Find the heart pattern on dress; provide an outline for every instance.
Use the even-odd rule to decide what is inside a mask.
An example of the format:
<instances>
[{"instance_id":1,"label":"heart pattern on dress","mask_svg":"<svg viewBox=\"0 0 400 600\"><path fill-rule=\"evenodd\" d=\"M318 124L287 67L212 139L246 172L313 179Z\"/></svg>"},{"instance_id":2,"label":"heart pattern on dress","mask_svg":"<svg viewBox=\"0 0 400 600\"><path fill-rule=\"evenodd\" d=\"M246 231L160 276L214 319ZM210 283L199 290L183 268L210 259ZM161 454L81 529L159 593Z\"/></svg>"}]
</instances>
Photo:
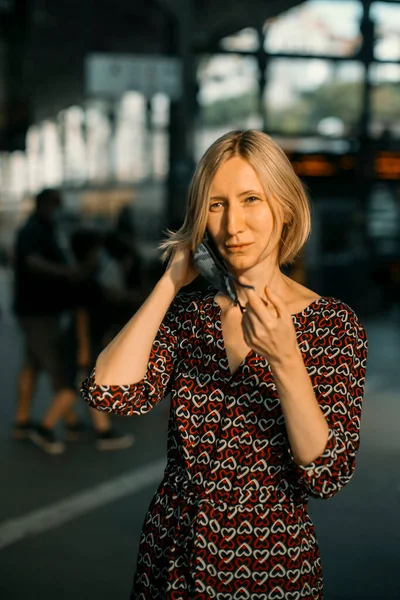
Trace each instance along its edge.
<instances>
[{"instance_id":1,"label":"heart pattern on dress","mask_svg":"<svg viewBox=\"0 0 400 600\"><path fill-rule=\"evenodd\" d=\"M313 525L307 511L307 497L331 498L352 478L358 444L367 351L366 333L352 309L338 299L324 297L297 315L292 315L298 344L317 399L329 426L329 436L325 451L308 466L297 466L292 456L280 402L272 372L266 359L250 352L233 376L230 372L223 339L219 307L214 300L215 291L180 295L174 300L161 325L151 351L147 372L142 381L128 386L96 386L95 370L83 384L82 396L93 408L125 415L144 415L171 393L171 405L168 436L168 458L164 477L153 498L143 524L131 600L322 600L323 582L320 555Z\"/></svg>"}]
</instances>

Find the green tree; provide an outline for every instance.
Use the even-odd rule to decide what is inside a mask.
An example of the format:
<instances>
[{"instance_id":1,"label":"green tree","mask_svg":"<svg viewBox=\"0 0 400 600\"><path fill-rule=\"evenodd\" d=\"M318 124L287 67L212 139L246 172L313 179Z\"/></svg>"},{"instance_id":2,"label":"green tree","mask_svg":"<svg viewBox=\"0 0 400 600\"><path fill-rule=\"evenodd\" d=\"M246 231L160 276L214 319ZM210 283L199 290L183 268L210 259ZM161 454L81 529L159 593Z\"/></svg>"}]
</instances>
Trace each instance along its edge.
<instances>
[{"instance_id":1,"label":"green tree","mask_svg":"<svg viewBox=\"0 0 400 600\"><path fill-rule=\"evenodd\" d=\"M387 83L376 87L372 91L372 115L379 120L395 120L398 122L400 118L400 85L397 83Z\"/></svg>"},{"instance_id":2,"label":"green tree","mask_svg":"<svg viewBox=\"0 0 400 600\"><path fill-rule=\"evenodd\" d=\"M311 92L305 92L300 95L296 104L283 110L273 109L270 105L267 112L268 125L271 129L283 131L289 133L304 133L316 130L319 122L326 117L336 117L342 120L347 127L352 128L357 124L361 110L362 89L360 83L354 82L349 83L333 81Z\"/></svg>"},{"instance_id":3,"label":"green tree","mask_svg":"<svg viewBox=\"0 0 400 600\"><path fill-rule=\"evenodd\" d=\"M216 126L228 124L245 119L257 111L257 94L253 91L237 97L222 99L203 106L201 112L203 124L207 126Z\"/></svg>"},{"instance_id":4,"label":"green tree","mask_svg":"<svg viewBox=\"0 0 400 600\"><path fill-rule=\"evenodd\" d=\"M302 93L295 104L288 108L281 109L267 105L267 125L269 130L298 134L316 131L320 121L327 117L336 117L342 120L347 129L354 129L357 125L360 117L362 104L362 82L345 82L334 80L313 91ZM204 126L219 126L242 121L257 112L258 106L257 92L251 91L237 97L222 99L201 107L202 121ZM372 90L372 116L381 120L398 120L400 112L400 86L396 84L383 84Z\"/></svg>"}]
</instances>

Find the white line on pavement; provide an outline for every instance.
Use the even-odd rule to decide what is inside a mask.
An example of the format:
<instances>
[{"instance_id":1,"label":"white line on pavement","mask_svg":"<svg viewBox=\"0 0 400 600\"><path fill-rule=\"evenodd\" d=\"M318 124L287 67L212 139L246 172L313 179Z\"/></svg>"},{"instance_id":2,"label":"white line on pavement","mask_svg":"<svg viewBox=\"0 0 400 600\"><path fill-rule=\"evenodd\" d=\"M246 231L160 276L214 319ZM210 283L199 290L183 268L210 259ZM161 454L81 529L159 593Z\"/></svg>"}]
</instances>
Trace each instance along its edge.
<instances>
[{"instance_id":1,"label":"white line on pavement","mask_svg":"<svg viewBox=\"0 0 400 600\"><path fill-rule=\"evenodd\" d=\"M150 485L161 481L166 464L166 460L164 458L107 481L94 487L87 491L77 493L62 501L49 506L29 513L24 516L16 518L0 523L0 550L29 536L36 535L64 524L93 510L124 497L138 492Z\"/></svg>"}]
</instances>

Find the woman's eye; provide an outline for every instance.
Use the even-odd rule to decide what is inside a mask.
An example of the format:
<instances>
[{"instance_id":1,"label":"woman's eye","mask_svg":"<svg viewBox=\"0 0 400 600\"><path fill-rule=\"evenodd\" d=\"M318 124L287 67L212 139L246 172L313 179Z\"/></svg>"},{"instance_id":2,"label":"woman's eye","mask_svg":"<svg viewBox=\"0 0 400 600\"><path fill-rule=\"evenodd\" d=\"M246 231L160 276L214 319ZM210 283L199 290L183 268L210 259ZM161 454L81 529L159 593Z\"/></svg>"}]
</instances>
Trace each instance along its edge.
<instances>
[{"instance_id":1,"label":"woman's eye","mask_svg":"<svg viewBox=\"0 0 400 600\"><path fill-rule=\"evenodd\" d=\"M246 198L246 202L249 203L253 203L257 201L258 201L258 197L253 196L251 197Z\"/></svg>"},{"instance_id":2,"label":"woman's eye","mask_svg":"<svg viewBox=\"0 0 400 600\"><path fill-rule=\"evenodd\" d=\"M217 210L222 207L222 202L215 202L211 204L210 205L210 210Z\"/></svg>"}]
</instances>

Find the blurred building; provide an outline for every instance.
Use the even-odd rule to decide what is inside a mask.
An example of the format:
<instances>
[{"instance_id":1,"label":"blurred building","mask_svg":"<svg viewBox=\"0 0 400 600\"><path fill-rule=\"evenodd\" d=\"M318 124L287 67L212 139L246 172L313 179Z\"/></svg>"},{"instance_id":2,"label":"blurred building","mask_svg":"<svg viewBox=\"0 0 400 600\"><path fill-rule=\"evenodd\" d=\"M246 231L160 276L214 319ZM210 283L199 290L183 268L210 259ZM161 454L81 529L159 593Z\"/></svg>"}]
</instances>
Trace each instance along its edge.
<instances>
[{"instance_id":1,"label":"blurred building","mask_svg":"<svg viewBox=\"0 0 400 600\"><path fill-rule=\"evenodd\" d=\"M166 225L179 223L184 209L187 185L196 161L213 140L230 129L256 127L270 133L287 152L297 173L309 188L313 209L313 231L302 260L305 282L320 293L339 296L361 312L379 309L384 299L381 282L399 265L400 214L399 207L400 155L400 2L363 0L252 0L251 5L243 0L113 0L72 0L66 4L43 0L0 0L0 233L6 246L24 211L29 210L31 196L44 186L60 186L70 209L98 223L113 222L122 206L132 204L142 254L150 263L157 259L156 243Z\"/></svg>"}]
</instances>

